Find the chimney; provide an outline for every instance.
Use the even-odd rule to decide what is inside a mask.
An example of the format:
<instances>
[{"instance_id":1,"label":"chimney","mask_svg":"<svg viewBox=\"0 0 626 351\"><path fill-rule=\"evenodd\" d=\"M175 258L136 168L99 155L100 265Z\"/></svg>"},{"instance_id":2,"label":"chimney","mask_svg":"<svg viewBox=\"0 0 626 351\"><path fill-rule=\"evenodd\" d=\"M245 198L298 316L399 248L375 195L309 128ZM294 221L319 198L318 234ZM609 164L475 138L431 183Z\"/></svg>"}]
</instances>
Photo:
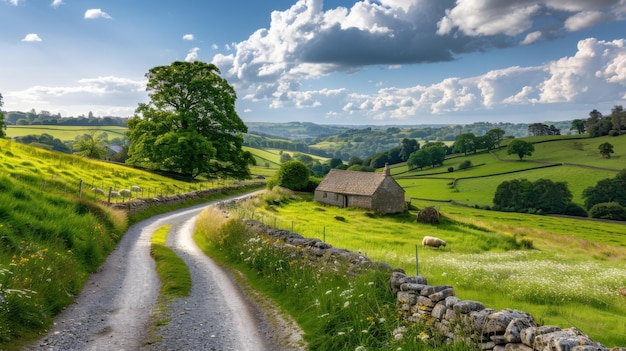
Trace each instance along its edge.
<instances>
[{"instance_id":1,"label":"chimney","mask_svg":"<svg viewBox=\"0 0 626 351\"><path fill-rule=\"evenodd\" d=\"M386 163L385 166L384 170L385 176L391 176L390 169L388 165L388 163Z\"/></svg>"}]
</instances>

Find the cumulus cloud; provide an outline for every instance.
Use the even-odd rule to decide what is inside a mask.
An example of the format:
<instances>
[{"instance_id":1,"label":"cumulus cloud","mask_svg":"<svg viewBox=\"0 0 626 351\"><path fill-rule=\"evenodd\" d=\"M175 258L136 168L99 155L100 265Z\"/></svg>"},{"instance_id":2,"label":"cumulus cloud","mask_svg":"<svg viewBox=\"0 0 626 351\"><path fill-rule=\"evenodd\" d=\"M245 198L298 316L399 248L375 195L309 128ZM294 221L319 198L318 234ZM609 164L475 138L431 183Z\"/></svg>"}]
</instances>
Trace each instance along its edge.
<instances>
[{"instance_id":1,"label":"cumulus cloud","mask_svg":"<svg viewBox=\"0 0 626 351\"><path fill-rule=\"evenodd\" d=\"M38 35L38 34L33 33L29 33L20 41L25 42L41 42L42 40Z\"/></svg>"},{"instance_id":2,"label":"cumulus cloud","mask_svg":"<svg viewBox=\"0 0 626 351\"><path fill-rule=\"evenodd\" d=\"M101 18L108 19L112 19L112 18L109 14L105 12L100 9L89 9L85 12L84 17L86 19L96 19Z\"/></svg>"},{"instance_id":3,"label":"cumulus cloud","mask_svg":"<svg viewBox=\"0 0 626 351\"><path fill-rule=\"evenodd\" d=\"M65 115L73 115L86 114L89 110L98 115L107 116L131 116L138 103L148 99L145 89L147 82L145 78L139 79L133 79L111 76L100 77L80 79L73 84L64 86L34 86L21 91L12 91L5 94L6 100L11 103L6 106L10 109L12 105L19 106L30 106L39 110L58 111ZM81 101L81 105L77 105L76 101Z\"/></svg>"},{"instance_id":4,"label":"cumulus cloud","mask_svg":"<svg viewBox=\"0 0 626 351\"><path fill-rule=\"evenodd\" d=\"M528 45L533 43L539 40L542 36L542 32L540 31L533 31L535 32L528 33L525 38L521 42L522 45Z\"/></svg>"},{"instance_id":5,"label":"cumulus cloud","mask_svg":"<svg viewBox=\"0 0 626 351\"><path fill-rule=\"evenodd\" d=\"M198 53L200 49L197 47L193 48L186 54L185 61L188 62L192 62L197 60L198 58Z\"/></svg>"},{"instance_id":6,"label":"cumulus cloud","mask_svg":"<svg viewBox=\"0 0 626 351\"><path fill-rule=\"evenodd\" d=\"M575 55L550 62L544 65L528 67L511 67L504 69L490 71L482 75L469 78L449 78L437 83L427 86L420 85L406 88L387 88L378 90L375 94L347 94L343 110L348 113L365 114L375 119L403 119L421 114L441 114L461 111L465 113L495 109L506 109L513 105L576 103L593 105L605 101L618 101L624 98L624 89L626 85L626 40L604 41L591 38L579 42L577 51Z\"/></svg>"},{"instance_id":7,"label":"cumulus cloud","mask_svg":"<svg viewBox=\"0 0 626 351\"><path fill-rule=\"evenodd\" d=\"M186 41L193 41L194 39L194 35L192 34L187 34L183 35L182 39Z\"/></svg>"},{"instance_id":8,"label":"cumulus cloud","mask_svg":"<svg viewBox=\"0 0 626 351\"><path fill-rule=\"evenodd\" d=\"M357 1L350 7L323 8L323 0L299 0L287 10L272 12L269 27L259 29L242 42L226 45L226 53L216 54L212 60L235 86L245 90L244 97L255 101L267 99L272 106L282 106L287 99L286 87L297 91L305 80L315 79L337 72L353 72L370 65L383 65L387 67L397 67L408 64L450 61L456 59L462 54L518 45L526 45L558 36L558 31L575 31L606 21L615 20L626 15L624 0L571 1L549 0L445 0L436 1L404 0ZM545 26L548 21L551 29Z\"/></svg>"},{"instance_id":9,"label":"cumulus cloud","mask_svg":"<svg viewBox=\"0 0 626 351\"><path fill-rule=\"evenodd\" d=\"M596 0L592 1L580 0L571 1L549 0L457 0L453 6L446 8L445 13L438 22L438 34L443 35L449 35L456 31L471 36L494 35L500 34L511 35L521 34L533 28L536 24L534 19L540 16L562 24L563 29L570 31L577 31L605 21L621 20L625 13L624 0Z\"/></svg>"},{"instance_id":10,"label":"cumulus cloud","mask_svg":"<svg viewBox=\"0 0 626 351\"><path fill-rule=\"evenodd\" d=\"M52 7L58 7L63 4L64 4L62 0L53 0L53 2L51 4Z\"/></svg>"},{"instance_id":11,"label":"cumulus cloud","mask_svg":"<svg viewBox=\"0 0 626 351\"><path fill-rule=\"evenodd\" d=\"M9 0L9 3L14 6L17 6L19 4L19 0Z\"/></svg>"}]
</instances>

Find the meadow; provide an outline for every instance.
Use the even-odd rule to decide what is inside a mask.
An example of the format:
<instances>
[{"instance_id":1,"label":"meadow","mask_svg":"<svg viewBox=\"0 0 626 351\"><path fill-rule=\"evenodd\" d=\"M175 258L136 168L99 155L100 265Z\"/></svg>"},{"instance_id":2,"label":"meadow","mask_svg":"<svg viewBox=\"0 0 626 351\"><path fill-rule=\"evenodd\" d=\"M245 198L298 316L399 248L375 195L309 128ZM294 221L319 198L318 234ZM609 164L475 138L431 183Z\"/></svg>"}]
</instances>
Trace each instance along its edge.
<instances>
[{"instance_id":1,"label":"meadow","mask_svg":"<svg viewBox=\"0 0 626 351\"><path fill-rule=\"evenodd\" d=\"M406 198L413 198L446 201L454 201L465 205L490 206L497 187L500 183L514 179L525 178L532 181L543 178L557 182L566 182L573 196L573 201L581 206L583 202L582 193L587 187L593 186L600 180L614 177L617 172L626 167L624 160L626 156L626 136L576 139L566 135L556 140L554 136L549 139L545 137L534 137L540 143L534 144L536 152L520 161L516 155L507 155L506 149L502 148L489 153L485 152L463 156L456 156L446 159L443 166L418 170L411 170L404 164L395 165L391 170L398 183L406 189ZM607 141L614 146L615 152L610 159L601 157L598 151L598 145ZM469 160L474 167L458 171L458 166L465 160ZM450 167L454 168L453 172L446 171Z\"/></svg>"},{"instance_id":2,"label":"meadow","mask_svg":"<svg viewBox=\"0 0 626 351\"><path fill-rule=\"evenodd\" d=\"M126 127L110 126L94 126L90 127L80 126L63 126L41 125L8 125L6 131L7 137L12 138L20 136L48 134L63 141L68 140L73 140L78 136L91 133L95 133L99 134L103 132L108 133L109 139L118 138L123 138L127 129Z\"/></svg>"},{"instance_id":3,"label":"meadow","mask_svg":"<svg viewBox=\"0 0 626 351\"><path fill-rule=\"evenodd\" d=\"M417 207L436 206L445 217L440 225L418 224L415 219L416 212L392 216L378 216L364 210L352 208L346 209L320 205L307 196L300 195L301 200L287 202L280 205L268 205L252 208L249 213L239 208L238 215L244 218L254 218L268 225L294 231L306 237L320 239L334 246L360 252L375 261L387 262L393 267L403 268L410 274L418 273L427 277L431 285L453 285L459 298L484 302L486 306L499 309L512 308L532 313L539 322L546 325L574 326L607 346L626 345L626 308L617 290L626 283L626 226L618 224L523 214L494 212L442 203L414 202ZM421 238L426 235L433 235L444 239L449 244L441 249L420 248Z\"/></svg>"}]
</instances>

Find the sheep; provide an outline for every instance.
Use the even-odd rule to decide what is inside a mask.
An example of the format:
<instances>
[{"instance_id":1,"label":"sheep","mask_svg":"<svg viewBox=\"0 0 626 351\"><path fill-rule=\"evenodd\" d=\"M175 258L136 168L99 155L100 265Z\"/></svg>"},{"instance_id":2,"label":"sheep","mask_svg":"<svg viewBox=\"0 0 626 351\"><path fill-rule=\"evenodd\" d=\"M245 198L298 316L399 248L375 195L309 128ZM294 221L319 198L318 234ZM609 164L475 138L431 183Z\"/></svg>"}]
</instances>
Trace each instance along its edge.
<instances>
[{"instance_id":1,"label":"sheep","mask_svg":"<svg viewBox=\"0 0 626 351\"><path fill-rule=\"evenodd\" d=\"M422 241L422 245L423 247L428 246L438 248L441 246L446 246L446 242L443 240L435 237L429 236L425 236Z\"/></svg>"},{"instance_id":2,"label":"sheep","mask_svg":"<svg viewBox=\"0 0 626 351\"><path fill-rule=\"evenodd\" d=\"M130 190L133 192L141 192L141 187L136 185L132 185L134 186L131 186Z\"/></svg>"},{"instance_id":3,"label":"sheep","mask_svg":"<svg viewBox=\"0 0 626 351\"><path fill-rule=\"evenodd\" d=\"M104 195L105 193L103 189L96 187L95 187L90 190L93 192L94 192L94 194Z\"/></svg>"},{"instance_id":4,"label":"sheep","mask_svg":"<svg viewBox=\"0 0 626 351\"><path fill-rule=\"evenodd\" d=\"M110 197L115 198L119 197L120 195L121 194L117 191L110 191L109 193Z\"/></svg>"},{"instance_id":5,"label":"sheep","mask_svg":"<svg viewBox=\"0 0 626 351\"><path fill-rule=\"evenodd\" d=\"M119 195L121 195L123 199L124 198L128 197L128 198L132 197L132 193L131 190L125 189L121 189L123 190L119 190Z\"/></svg>"}]
</instances>

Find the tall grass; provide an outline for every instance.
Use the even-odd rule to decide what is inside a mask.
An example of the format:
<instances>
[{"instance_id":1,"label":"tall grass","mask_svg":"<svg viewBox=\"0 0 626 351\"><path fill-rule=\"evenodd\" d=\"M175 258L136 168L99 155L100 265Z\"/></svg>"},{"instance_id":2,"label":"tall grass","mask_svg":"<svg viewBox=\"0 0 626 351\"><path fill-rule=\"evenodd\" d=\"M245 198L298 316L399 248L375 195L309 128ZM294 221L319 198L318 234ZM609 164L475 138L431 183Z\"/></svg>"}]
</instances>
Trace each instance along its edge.
<instances>
[{"instance_id":1,"label":"tall grass","mask_svg":"<svg viewBox=\"0 0 626 351\"><path fill-rule=\"evenodd\" d=\"M31 336L51 323L54 316L73 300L90 273L97 269L117 243L126 227L125 217L109 209L84 200L68 198L48 193L19 184L7 177L0 177L0 205L0 279L0 349L11 348L14 342Z\"/></svg>"},{"instance_id":2,"label":"tall grass","mask_svg":"<svg viewBox=\"0 0 626 351\"><path fill-rule=\"evenodd\" d=\"M198 218L195 239L203 250L218 261L244 273L255 288L270 296L294 317L305 332L304 336L310 350L429 350L433 348L450 349L462 349L468 346L448 345L434 335L427 339L425 328L416 325L408 327L399 317L395 300L388 288L390 270L374 268L362 269L349 268L347 262L326 255L317 261L298 248L287 249L267 236L250 233L241 219L235 218L227 219L221 211L206 209Z\"/></svg>"}]
</instances>

